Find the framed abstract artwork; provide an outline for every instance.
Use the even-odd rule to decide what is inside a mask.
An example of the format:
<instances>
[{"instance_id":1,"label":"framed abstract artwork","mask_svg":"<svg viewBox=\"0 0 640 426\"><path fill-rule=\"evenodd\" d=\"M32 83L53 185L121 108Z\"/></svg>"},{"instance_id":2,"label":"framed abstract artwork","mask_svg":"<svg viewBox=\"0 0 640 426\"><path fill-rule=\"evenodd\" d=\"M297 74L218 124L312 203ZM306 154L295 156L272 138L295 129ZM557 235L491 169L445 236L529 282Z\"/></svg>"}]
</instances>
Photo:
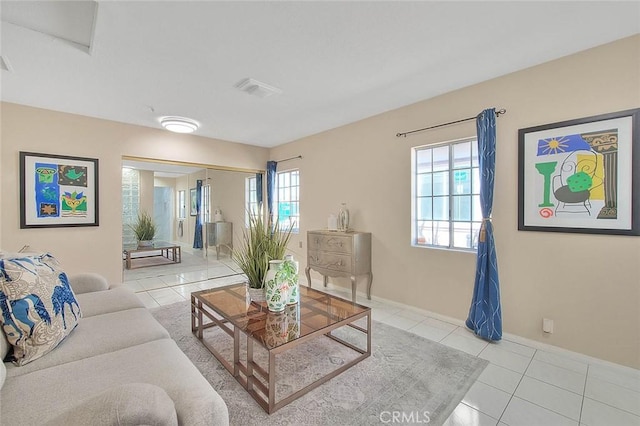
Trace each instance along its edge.
<instances>
[{"instance_id":1,"label":"framed abstract artwork","mask_svg":"<svg viewBox=\"0 0 640 426\"><path fill-rule=\"evenodd\" d=\"M98 159L27 152L20 152L20 228L74 227L85 226L99 226L98 169Z\"/></svg>"},{"instance_id":2,"label":"framed abstract artwork","mask_svg":"<svg viewBox=\"0 0 640 426\"><path fill-rule=\"evenodd\" d=\"M640 235L640 108L533 127L519 130L518 189L518 230L624 235Z\"/></svg>"}]
</instances>

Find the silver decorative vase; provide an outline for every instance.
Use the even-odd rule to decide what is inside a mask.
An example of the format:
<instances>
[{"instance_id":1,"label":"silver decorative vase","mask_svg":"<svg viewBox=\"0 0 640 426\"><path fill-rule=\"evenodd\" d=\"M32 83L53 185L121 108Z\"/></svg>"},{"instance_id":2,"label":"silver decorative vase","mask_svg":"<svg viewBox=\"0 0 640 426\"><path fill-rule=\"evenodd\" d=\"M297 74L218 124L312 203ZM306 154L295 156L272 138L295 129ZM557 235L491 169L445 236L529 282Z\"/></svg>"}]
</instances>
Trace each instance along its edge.
<instances>
[{"instance_id":1,"label":"silver decorative vase","mask_svg":"<svg viewBox=\"0 0 640 426\"><path fill-rule=\"evenodd\" d=\"M338 214L338 230L344 232L348 231L349 227L350 217L349 209L347 208L346 203L342 203L340 210Z\"/></svg>"}]
</instances>

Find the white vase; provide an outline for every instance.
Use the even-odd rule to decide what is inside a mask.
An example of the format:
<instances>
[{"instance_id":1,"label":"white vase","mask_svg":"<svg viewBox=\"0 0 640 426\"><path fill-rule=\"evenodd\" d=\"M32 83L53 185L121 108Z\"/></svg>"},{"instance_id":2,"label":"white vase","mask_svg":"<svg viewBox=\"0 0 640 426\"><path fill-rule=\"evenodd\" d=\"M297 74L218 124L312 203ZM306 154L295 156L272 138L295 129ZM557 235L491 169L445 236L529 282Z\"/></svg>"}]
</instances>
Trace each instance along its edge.
<instances>
[{"instance_id":1,"label":"white vase","mask_svg":"<svg viewBox=\"0 0 640 426\"><path fill-rule=\"evenodd\" d=\"M338 228L338 220L336 215L334 214L330 214L328 217L328 222L327 229L331 231L336 231Z\"/></svg>"},{"instance_id":2,"label":"white vase","mask_svg":"<svg viewBox=\"0 0 640 426\"><path fill-rule=\"evenodd\" d=\"M284 312L288 319L287 328L288 337L287 335L287 341L290 341L300 337L300 305L288 305Z\"/></svg>"},{"instance_id":3,"label":"white vase","mask_svg":"<svg viewBox=\"0 0 640 426\"><path fill-rule=\"evenodd\" d=\"M266 298L265 295L265 289L263 288L250 288L247 282L247 292L249 295L251 301L259 303L260 302L265 302Z\"/></svg>"},{"instance_id":4,"label":"white vase","mask_svg":"<svg viewBox=\"0 0 640 426\"><path fill-rule=\"evenodd\" d=\"M274 312L279 312L283 311L288 301L289 293L289 280L283 279L283 275L281 272L281 268L284 261L282 260L271 260L269 263L269 268L265 275L264 282L265 295L268 309Z\"/></svg>"},{"instance_id":5,"label":"white vase","mask_svg":"<svg viewBox=\"0 0 640 426\"><path fill-rule=\"evenodd\" d=\"M289 316L284 312L269 312L266 317L265 326L265 339L264 343L270 348L276 347L288 342L289 328Z\"/></svg>"},{"instance_id":6,"label":"white vase","mask_svg":"<svg viewBox=\"0 0 640 426\"><path fill-rule=\"evenodd\" d=\"M285 255L285 263L288 262L293 268L293 273L290 279L289 288L289 296L287 304L290 305L295 304L299 302L299 275L298 277L299 269L299 263L293 259L293 255Z\"/></svg>"},{"instance_id":7,"label":"white vase","mask_svg":"<svg viewBox=\"0 0 640 426\"><path fill-rule=\"evenodd\" d=\"M297 305L289 305L281 312L268 312L265 323L265 343L270 349L296 339L300 337L300 307Z\"/></svg>"}]
</instances>

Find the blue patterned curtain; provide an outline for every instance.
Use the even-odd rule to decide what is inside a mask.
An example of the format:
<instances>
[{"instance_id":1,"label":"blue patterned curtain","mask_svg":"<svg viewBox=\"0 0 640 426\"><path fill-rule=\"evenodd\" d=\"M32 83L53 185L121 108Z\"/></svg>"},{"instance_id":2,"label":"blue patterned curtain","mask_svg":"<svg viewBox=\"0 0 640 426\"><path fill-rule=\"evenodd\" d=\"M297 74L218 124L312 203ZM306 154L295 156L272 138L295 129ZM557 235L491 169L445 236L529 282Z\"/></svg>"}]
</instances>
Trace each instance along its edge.
<instances>
[{"instance_id":1,"label":"blue patterned curtain","mask_svg":"<svg viewBox=\"0 0 640 426\"><path fill-rule=\"evenodd\" d=\"M267 164L266 181L267 179L267 200L268 222L269 226L273 226L274 212L274 199L275 195L274 193L276 185L276 177L277 161L268 161Z\"/></svg>"},{"instance_id":2,"label":"blue patterned curtain","mask_svg":"<svg viewBox=\"0 0 640 426\"><path fill-rule=\"evenodd\" d=\"M466 326L481 338L492 341L496 341L502 339L502 322L498 270L491 216L492 209L495 165L496 135L496 116L495 109L486 109L478 116L476 122L477 127L480 177L480 201L483 218L477 251L477 263L473 297Z\"/></svg>"},{"instance_id":3,"label":"blue patterned curtain","mask_svg":"<svg viewBox=\"0 0 640 426\"><path fill-rule=\"evenodd\" d=\"M201 204L202 184L202 180L197 180L196 193L196 219L194 239L193 248L203 248L202 222L201 221Z\"/></svg>"},{"instance_id":4,"label":"blue patterned curtain","mask_svg":"<svg viewBox=\"0 0 640 426\"><path fill-rule=\"evenodd\" d=\"M263 174L261 173L256 173L256 193L257 197L258 211L261 211L261 209L263 201Z\"/></svg>"}]
</instances>

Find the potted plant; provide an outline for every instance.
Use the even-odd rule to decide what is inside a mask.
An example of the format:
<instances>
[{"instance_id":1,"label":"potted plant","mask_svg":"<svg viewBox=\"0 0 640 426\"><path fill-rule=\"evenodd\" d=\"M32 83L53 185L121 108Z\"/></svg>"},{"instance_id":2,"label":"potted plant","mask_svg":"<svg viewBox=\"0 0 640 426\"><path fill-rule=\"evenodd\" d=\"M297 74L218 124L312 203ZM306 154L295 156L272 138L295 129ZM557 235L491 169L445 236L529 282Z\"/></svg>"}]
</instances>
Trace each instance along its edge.
<instances>
[{"instance_id":1,"label":"potted plant","mask_svg":"<svg viewBox=\"0 0 640 426\"><path fill-rule=\"evenodd\" d=\"M265 222L261 214L250 214L249 227L243 231L242 243L232 251L232 258L247 277L249 290L253 301L265 300L263 287L265 275L268 269L270 260L283 259L290 238L293 225L284 228L277 222L270 228Z\"/></svg>"},{"instance_id":2,"label":"potted plant","mask_svg":"<svg viewBox=\"0 0 640 426\"><path fill-rule=\"evenodd\" d=\"M150 214L146 212L140 212L134 224L130 226L137 238L139 247L147 247L152 245L154 243L152 241L156 233L156 226Z\"/></svg>"}]
</instances>

